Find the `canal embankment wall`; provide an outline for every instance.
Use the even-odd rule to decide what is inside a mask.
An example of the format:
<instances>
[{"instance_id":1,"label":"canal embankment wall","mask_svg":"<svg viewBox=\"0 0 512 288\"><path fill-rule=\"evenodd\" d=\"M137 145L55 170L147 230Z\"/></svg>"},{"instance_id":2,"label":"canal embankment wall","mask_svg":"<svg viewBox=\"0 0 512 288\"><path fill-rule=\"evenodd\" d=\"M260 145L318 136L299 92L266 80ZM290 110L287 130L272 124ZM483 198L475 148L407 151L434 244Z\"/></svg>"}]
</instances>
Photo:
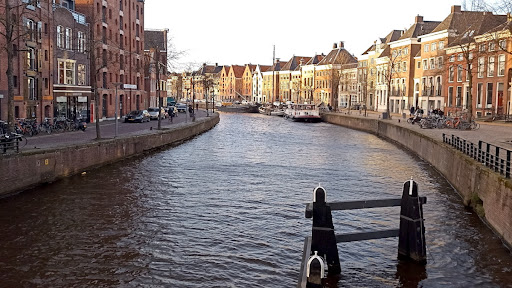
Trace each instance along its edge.
<instances>
[{"instance_id":1,"label":"canal embankment wall","mask_svg":"<svg viewBox=\"0 0 512 288\"><path fill-rule=\"evenodd\" d=\"M215 114L210 117L201 118L193 122L176 124L176 126L162 130L154 130L150 133L125 135L112 139L97 140L84 144L69 145L65 147L40 150L24 151L18 154L5 155L0 157L0 197L10 195L41 184L53 182L59 179L99 167L166 146L175 145L192 138L213 128L219 121L219 114Z\"/></svg>"},{"instance_id":2,"label":"canal embankment wall","mask_svg":"<svg viewBox=\"0 0 512 288\"><path fill-rule=\"evenodd\" d=\"M333 113L323 114L324 121L334 124L371 133L401 145L429 163L442 174L457 191L462 198L464 205L473 207L476 211L502 239L508 248L512 248L512 181L504 177L440 140L434 139L418 132L396 124L388 120L383 120Z\"/></svg>"}]
</instances>

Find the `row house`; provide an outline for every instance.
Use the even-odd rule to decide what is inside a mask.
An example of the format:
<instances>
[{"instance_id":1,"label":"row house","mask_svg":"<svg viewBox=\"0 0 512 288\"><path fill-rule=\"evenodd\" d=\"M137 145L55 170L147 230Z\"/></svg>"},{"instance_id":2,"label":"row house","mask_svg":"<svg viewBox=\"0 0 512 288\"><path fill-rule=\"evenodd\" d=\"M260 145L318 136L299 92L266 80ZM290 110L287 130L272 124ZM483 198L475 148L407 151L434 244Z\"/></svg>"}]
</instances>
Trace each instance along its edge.
<instances>
[{"instance_id":1,"label":"row house","mask_svg":"<svg viewBox=\"0 0 512 288\"><path fill-rule=\"evenodd\" d=\"M277 58L274 63L270 68L263 72L261 72L263 81L263 95L264 103L268 102L272 103L277 102L282 102L279 95L279 74L284 63L281 63L279 58Z\"/></svg>"},{"instance_id":2,"label":"row house","mask_svg":"<svg viewBox=\"0 0 512 288\"><path fill-rule=\"evenodd\" d=\"M10 110L14 118L32 118L40 121L46 116L51 117L53 106L51 71L53 67L52 46L52 34L53 7L51 1L21 1L23 5L17 6L6 13L4 4L0 9L0 13L12 15L14 34L13 39L10 44L13 52L13 82L14 94L13 101L14 111ZM8 116L8 88L7 77L0 77L0 119L7 120ZM7 71L7 61L0 61L0 71ZM0 44L4 47L8 44L5 37L1 37ZM8 60L6 50L2 49L2 59Z\"/></svg>"},{"instance_id":3,"label":"row house","mask_svg":"<svg viewBox=\"0 0 512 288\"><path fill-rule=\"evenodd\" d=\"M300 81L294 81L292 73L297 70L300 72L300 68L311 58L307 57L297 56L294 55L290 60L281 67L279 74L279 99L283 102L291 101L298 98L296 95L300 92L301 87L296 84L300 84ZM300 73L295 73L294 72L295 76L300 75ZM295 82L296 86L291 84Z\"/></svg>"},{"instance_id":4,"label":"row house","mask_svg":"<svg viewBox=\"0 0 512 288\"><path fill-rule=\"evenodd\" d=\"M301 90L302 90L299 103L314 103L315 80L316 68L318 64L324 59L325 55L323 54L317 54L313 57L308 61L307 61L305 65L301 67L301 83L302 81Z\"/></svg>"},{"instance_id":5,"label":"row house","mask_svg":"<svg viewBox=\"0 0 512 288\"><path fill-rule=\"evenodd\" d=\"M74 11L73 1L62 1L60 5L56 4L53 9L55 38L54 36L52 42L55 60L53 63L53 81L53 91L54 107L53 116L55 117L71 119L80 118L90 121L92 116L89 112L93 110L92 92L90 84L90 75L89 54L87 50L87 41L89 33L89 26L84 15ZM50 105L46 105L44 113L44 117L51 117L50 109Z\"/></svg>"},{"instance_id":6,"label":"row house","mask_svg":"<svg viewBox=\"0 0 512 288\"><path fill-rule=\"evenodd\" d=\"M333 48L316 66L314 74L315 74L314 87L314 103L318 104L322 103L325 105L332 105L336 110L339 101L338 96L338 88L341 75L342 67L347 64L357 64L358 60L344 48L344 42L333 43Z\"/></svg>"},{"instance_id":7,"label":"row house","mask_svg":"<svg viewBox=\"0 0 512 288\"><path fill-rule=\"evenodd\" d=\"M267 98L263 96L263 77L262 72L264 72L268 70L272 66L263 65L259 65L258 63L252 73L252 102L257 103L265 103L267 102Z\"/></svg>"},{"instance_id":8,"label":"row house","mask_svg":"<svg viewBox=\"0 0 512 288\"><path fill-rule=\"evenodd\" d=\"M229 101L239 101L244 100L242 95L243 79L244 72L246 67L239 65L232 65L230 70L227 76L227 96Z\"/></svg>"},{"instance_id":9,"label":"row house","mask_svg":"<svg viewBox=\"0 0 512 288\"><path fill-rule=\"evenodd\" d=\"M167 106L167 43L167 39L168 29L144 29L144 64L145 94L149 102L149 107ZM135 101L135 109L141 109L141 101Z\"/></svg>"},{"instance_id":10,"label":"row house","mask_svg":"<svg viewBox=\"0 0 512 288\"><path fill-rule=\"evenodd\" d=\"M218 76L223 66L218 66L218 64L212 65L208 65L205 63L203 63L202 67L194 73L196 76L196 81L195 85L196 89L196 98L202 99L207 100L205 99L210 99L216 95L215 84L218 80Z\"/></svg>"},{"instance_id":11,"label":"row house","mask_svg":"<svg viewBox=\"0 0 512 288\"><path fill-rule=\"evenodd\" d=\"M357 104L362 103L362 95L358 94L358 76L358 63L352 63L348 64L343 64L340 69L340 78L338 88L339 101L338 101L337 105L333 105L334 107L339 108L345 108L349 107L353 107Z\"/></svg>"},{"instance_id":12,"label":"row house","mask_svg":"<svg viewBox=\"0 0 512 288\"><path fill-rule=\"evenodd\" d=\"M183 75L180 73L173 72L168 75L167 84L167 98L168 103L172 101L176 101L182 99L183 97Z\"/></svg>"},{"instance_id":13,"label":"row house","mask_svg":"<svg viewBox=\"0 0 512 288\"><path fill-rule=\"evenodd\" d=\"M360 57L358 63L357 79L358 83L357 92L358 98L363 100L361 103L371 110L377 111L384 101L382 96L387 89L383 87L382 82L382 73L378 73L377 66L377 61L388 45L388 43L396 41L402 36L404 31L400 30L392 30L386 37L377 39ZM382 65L378 66L382 69ZM378 91L380 95L376 95ZM379 84L379 89L376 88Z\"/></svg>"},{"instance_id":14,"label":"row house","mask_svg":"<svg viewBox=\"0 0 512 288\"><path fill-rule=\"evenodd\" d=\"M242 84L242 91L241 93L244 99L248 101L252 101L252 93L253 75L253 71L255 71L257 65L249 64L247 64L243 73Z\"/></svg>"},{"instance_id":15,"label":"row house","mask_svg":"<svg viewBox=\"0 0 512 288\"><path fill-rule=\"evenodd\" d=\"M93 57L96 61L96 71L91 71L91 81L96 81L97 92L96 94L99 98L99 108L101 118L114 118L116 93L119 100L119 115L122 116L139 107L148 107L150 103L144 88L144 74L142 70L144 66L144 0L121 0L117 1L93 0L76 0L76 11L86 15L90 22L93 42L91 51L94 52Z\"/></svg>"},{"instance_id":16,"label":"row house","mask_svg":"<svg viewBox=\"0 0 512 288\"><path fill-rule=\"evenodd\" d=\"M228 97L229 93L228 84L228 76L231 69L231 66L223 66L219 74L219 93L218 93L220 101L226 101L224 100L229 99Z\"/></svg>"},{"instance_id":17,"label":"row house","mask_svg":"<svg viewBox=\"0 0 512 288\"><path fill-rule=\"evenodd\" d=\"M445 89L447 95L445 109L447 113L456 115L460 112L468 110L470 105L472 114L477 117L509 114L505 103L510 101L510 97L504 93L509 90L510 74L506 67L510 67L508 48L510 40L508 36L498 37L499 32L508 25L510 18L505 15L494 15L488 12L479 12L479 14L471 13L471 25L467 25L464 30L459 30L456 38L446 47L446 63L448 74ZM461 22L467 22L466 11L456 12L461 15Z\"/></svg>"},{"instance_id":18,"label":"row house","mask_svg":"<svg viewBox=\"0 0 512 288\"><path fill-rule=\"evenodd\" d=\"M404 33L398 40L389 43L391 53L388 64L390 74L389 109L391 113L402 113L409 110L409 107L415 105L414 92L414 86L415 72L414 68L416 63L414 59L420 51L421 46L419 36L432 32L441 22L435 21L424 21L422 16L416 16L414 24L408 29Z\"/></svg>"}]
</instances>

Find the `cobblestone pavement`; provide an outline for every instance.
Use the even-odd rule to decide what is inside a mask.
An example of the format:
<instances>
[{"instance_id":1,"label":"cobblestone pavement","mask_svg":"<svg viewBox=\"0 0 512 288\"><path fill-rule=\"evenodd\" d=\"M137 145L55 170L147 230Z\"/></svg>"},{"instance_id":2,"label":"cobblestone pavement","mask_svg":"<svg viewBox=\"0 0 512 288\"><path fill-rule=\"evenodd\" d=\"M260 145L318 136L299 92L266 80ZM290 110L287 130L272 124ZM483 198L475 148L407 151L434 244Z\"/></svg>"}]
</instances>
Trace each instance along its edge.
<instances>
[{"instance_id":1,"label":"cobblestone pavement","mask_svg":"<svg viewBox=\"0 0 512 288\"><path fill-rule=\"evenodd\" d=\"M96 127L95 123L89 123L85 132L81 131L48 134L42 133L32 137L27 137L26 145L20 144L21 151L26 152L43 149L63 147L76 144L82 144L94 142L96 137ZM154 120L146 123L125 123L121 120L118 121L118 137L136 134L138 135L151 133L158 128L158 121ZM161 125L164 129L179 125L184 125L184 123L189 123L193 121L192 117L187 116L185 113L179 113L178 117L174 117L172 122L168 119L162 120ZM105 120L100 123L102 139L111 139L115 137L115 120ZM200 110L196 112L196 120L202 118L206 117L206 110Z\"/></svg>"},{"instance_id":2,"label":"cobblestone pavement","mask_svg":"<svg viewBox=\"0 0 512 288\"><path fill-rule=\"evenodd\" d=\"M512 122L497 121L493 122L483 122L479 121L480 128L476 130L464 131L456 129L450 129L446 128L442 129L421 129L418 124L413 125L406 122L407 118L403 120L402 115L392 114L392 120L382 120L385 121L390 121L396 124L413 130L423 134L431 138L439 141L443 141L443 133L449 136L454 135L472 142L477 146L479 140L507 149L512 150ZM350 111L350 115L356 117L364 117L364 111L357 110ZM383 114L368 111L366 118L372 118L377 119ZM348 111L337 112L339 113L348 115ZM409 113L405 116L408 117Z\"/></svg>"}]
</instances>

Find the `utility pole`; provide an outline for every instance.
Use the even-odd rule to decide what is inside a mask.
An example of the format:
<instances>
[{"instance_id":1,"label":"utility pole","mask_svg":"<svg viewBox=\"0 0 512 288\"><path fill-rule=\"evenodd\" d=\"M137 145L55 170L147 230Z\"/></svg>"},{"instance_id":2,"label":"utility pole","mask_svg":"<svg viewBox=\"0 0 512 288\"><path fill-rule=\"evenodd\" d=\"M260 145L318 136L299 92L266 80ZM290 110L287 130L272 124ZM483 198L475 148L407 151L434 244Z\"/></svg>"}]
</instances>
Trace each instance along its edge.
<instances>
[{"instance_id":1,"label":"utility pole","mask_svg":"<svg viewBox=\"0 0 512 288\"><path fill-rule=\"evenodd\" d=\"M111 83L115 86L115 137L113 138L117 138L118 136L118 111L119 107L118 92L118 87L121 87L119 86L124 84L119 82L113 82L115 83Z\"/></svg>"}]
</instances>

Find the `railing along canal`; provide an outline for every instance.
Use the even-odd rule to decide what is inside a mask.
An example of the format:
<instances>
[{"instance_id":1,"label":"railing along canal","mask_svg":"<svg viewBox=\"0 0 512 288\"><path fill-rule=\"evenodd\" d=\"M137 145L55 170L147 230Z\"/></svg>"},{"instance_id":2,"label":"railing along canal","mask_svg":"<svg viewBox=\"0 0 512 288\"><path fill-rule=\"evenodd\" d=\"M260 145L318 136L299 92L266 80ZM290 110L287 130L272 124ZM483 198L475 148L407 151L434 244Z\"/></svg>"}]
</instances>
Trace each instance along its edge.
<instances>
[{"instance_id":1,"label":"railing along canal","mask_svg":"<svg viewBox=\"0 0 512 288\"><path fill-rule=\"evenodd\" d=\"M443 133L443 142L448 144L486 166L510 179L511 177L511 165L512 151L480 140L477 145L465 139L453 135L449 136Z\"/></svg>"}]
</instances>

